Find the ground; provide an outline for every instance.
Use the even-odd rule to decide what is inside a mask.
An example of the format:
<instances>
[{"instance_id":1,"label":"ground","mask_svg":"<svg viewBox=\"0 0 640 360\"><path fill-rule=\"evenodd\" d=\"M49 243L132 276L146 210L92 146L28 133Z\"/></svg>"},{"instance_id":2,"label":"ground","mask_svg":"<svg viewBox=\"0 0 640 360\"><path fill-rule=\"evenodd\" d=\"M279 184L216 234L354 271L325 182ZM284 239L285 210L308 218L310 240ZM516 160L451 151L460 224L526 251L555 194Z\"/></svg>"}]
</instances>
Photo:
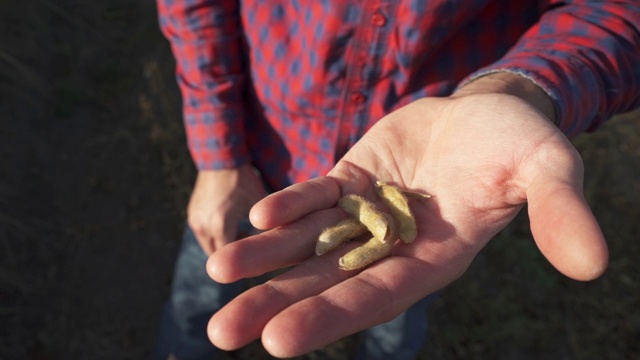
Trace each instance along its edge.
<instances>
[{"instance_id":1,"label":"ground","mask_svg":"<svg viewBox=\"0 0 640 360\"><path fill-rule=\"evenodd\" d=\"M159 32L153 1L116 0L100 2L74 0L17 2L0 0L0 237L0 359L143 359L152 345L159 313L170 286L172 268L194 171L187 152L180 117L180 101L173 77L173 63L169 48ZM613 119L599 132L578 137L574 142L584 158L586 171L585 192L610 244L611 264L605 276L591 283L574 282L559 275L539 254L529 232L525 211L489 244L461 279L446 289L429 311L431 330L421 357L432 359L482 358L628 359L640 357L640 241L640 113L635 113ZM345 359L357 338L352 336L304 359ZM257 343L225 356L230 359L269 358Z\"/></svg>"}]
</instances>

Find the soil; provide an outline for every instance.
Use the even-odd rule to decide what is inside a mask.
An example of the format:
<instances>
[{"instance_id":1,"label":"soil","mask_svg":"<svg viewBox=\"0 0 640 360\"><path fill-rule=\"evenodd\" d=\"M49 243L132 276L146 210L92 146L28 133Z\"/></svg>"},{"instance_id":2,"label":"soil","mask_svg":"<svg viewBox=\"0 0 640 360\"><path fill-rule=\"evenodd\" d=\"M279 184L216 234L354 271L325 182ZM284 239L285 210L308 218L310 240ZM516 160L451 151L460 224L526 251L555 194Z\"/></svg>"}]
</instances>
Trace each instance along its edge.
<instances>
[{"instance_id":1,"label":"soil","mask_svg":"<svg viewBox=\"0 0 640 360\"><path fill-rule=\"evenodd\" d=\"M34 0L26 2L0 1L0 241L0 359L145 359L154 340L160 310L169 290L172 269L184 220L184 211L195 173L184 142L179 96L173 74L174 65L168 44L159 32L153 1L114 0L103 2ZM640 221L640 112L614 118L600 131L578 137L574 142L585 160L585 193L609 241L611 260L608 272L595 282L579 283L562 277L539 255L528 229L526 211L490 243L460 280L444 290L439 300L430 309L430 333L420 358L567 359L640 358ZM310 359L346 359L357 340L355 336L303 357ZM269 359L258 342L225 356L229 359Z\"/></svg>"}]
</instances>

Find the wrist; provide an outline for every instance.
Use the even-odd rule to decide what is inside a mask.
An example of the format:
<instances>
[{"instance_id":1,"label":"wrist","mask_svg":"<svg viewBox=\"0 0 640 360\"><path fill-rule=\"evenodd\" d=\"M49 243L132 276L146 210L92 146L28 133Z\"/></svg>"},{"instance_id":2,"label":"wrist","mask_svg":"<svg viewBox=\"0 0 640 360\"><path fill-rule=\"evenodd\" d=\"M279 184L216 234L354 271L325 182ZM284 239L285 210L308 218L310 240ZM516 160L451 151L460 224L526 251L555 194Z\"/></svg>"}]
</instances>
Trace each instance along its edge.
<instances>
[{"instance_id":1,"label":"wrist","mask_svg":"<svg viewBox=\"0 0 640 360\"><path fill-rule=\"evenodd\" d=\"M518 97L526 101L535 107L547 117L552 122L557 124L555 105L547 93L530 79L515 73L505 71L492 73L478 78L468 83L458 90L453 96L454 97L483 93L491 93L506 94Z\"/></svg>"}]
</instances>

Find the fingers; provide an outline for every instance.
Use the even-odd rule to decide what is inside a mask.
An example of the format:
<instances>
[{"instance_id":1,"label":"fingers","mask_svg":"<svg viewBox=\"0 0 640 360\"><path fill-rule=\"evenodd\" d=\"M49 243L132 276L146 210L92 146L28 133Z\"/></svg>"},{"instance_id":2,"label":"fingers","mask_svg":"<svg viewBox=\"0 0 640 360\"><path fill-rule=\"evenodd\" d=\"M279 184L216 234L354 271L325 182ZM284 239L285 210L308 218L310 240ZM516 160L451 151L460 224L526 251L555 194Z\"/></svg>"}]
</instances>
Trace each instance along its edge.
<instances>
[{"instance_id":1,"label":"fingers","mask_svg":"<svg viewBox=\"0 0 640 360\"><path fill-rule=\"evenodd\" d=\"M240 217L234 216L228 212L226 214L222 212L217 212L212 214L201 214L197 213L189 216L188 222L205 254L210 255L227 244L235 240L238 232L238 225L240 221Z\"/></svg>"},{"instance_id":2,"label":"fingers","mask_svg":"<svg viewBox=\"0 0 640 360\"><path fill-rule=\"evenodd\" d=\"M215 251L220 249L227 244L231 243L237 239L238 229L239 224L241 219L236 217L228 216L227 220L214 229L212 229L213 242L215 246Z\"/></svg>"},{"instance_id":3,"label":"fingers","mask_svg":"<svg viewBox=\"0 0 640 360\"><path fill-rule=\"evenodd\" d=\"M276 315L266 326L262 334L263 345L273 355L280 357L294 357L321 348L339 339L365 329L391 320L421 299L444 287L459 277L466 269L474 257L472 253L459 253L450 259L460 260L449 263L445 258L436 259L432 262L426 262L413 258L397 256L383 260L354 277L328 289L320 294L300 301Z\"/></svg>"},{"instance_id":4,"label":"fingers","mask_svg":"<svg viewBox=\"0 0 640 360\"><path fill-rule=\"evenodd\" d=\"M212 237L209 232L207 228L196 221L189 219L189 226L193 231L197 241L200 246L205 254L209 256L215 251L215 244Z\"/></svg>"},{"instance_id":5,"label":"fingers","mask_svg":"<svg viewBox=\"0 0 640 360\"><path fill-rule=\"evenodd\" d=\"M259 337L265 325L278 313L298 300L315 295L353 275L341 270L336 266L339 255L335 254L330 254L322 257L314 257L285 273L262 285L257 286L240 295L216 313L209 322L208 331L209 337L213 344L222 349L233 350L245 345Z\"/></svg>"},{"instance_id":6,"label":"fingers","mask_svg":"<svg viewBox=\"0 0 640 360\"><path fill-rule=\"evenodd\" d=\"M210 257L207 264L208 273L214 280L223 283L230 283L241 279L259 276L274 270L286 267L300 262L313 255L317 239L322 229L330 226L344 219L348 215L339 209L327 209L307 216L294 223L235 242L221 248Z\"/></svg>"},{"instance_id":7,"label":"fingers","mask_svg":"<svg viewBox=\"0 0 640 360\"><path fill-rule=\"evenodd\" d=\"M407 275L415 279L411 274L426 274L426 269L414 260L406 258L394 258L393 261L382 261L358 275L328 289L317 296L307 298L296 303L275 316L266 326L262 334L263 346L273 355L279 357L289 357L298 356L323 347L337 340L380 323L389 321L424 296L438 289L418 285L410 281ZM394 278L401 281L388 281Z\"/></svg>"},{"instance_id":8,"label":"fingers","mask_svg":"<svg viewBox=\"0 0 640 360\"><path fill-rule=\"evenodd\" d=\"M375 197L375 177L363 170L357 165L342 159L330 172L328 176L316 178L302 183L298 183L264 198L251 209L249 217L251 222L256 228L265 230L286 224L313 212L335 206L341 196L348 194L358 194L367 197Z\"/></svg>"},{"instance_id":9,"label":"fingers","mask_svg":"<svg viewBox=\"0 0 640 360\"><path fill-rule=\"evenodd\" d=\"M418 300L440 289L460 276L472 260L471 254L464 254L453 265L449 263L452 257L443 257L430 262L402 256L385 259L353 277L353 273L340 270L336 265L342 251L310 259L287 273L263 285L256 287L241 295L213 316L209 324L209 335L212 342L220 348L230 350L243 346L260 337L266 349L275 357L295 357L322 347L341 338L377 324L391 320Z\"/></svg>"},{"instance_id":10,"label":"fingers","mask_svg":"<svg viewBox=\"0 0 640 360\"><path fill-rule=\"evenodd\" d=\"M265 230L286 224L315 211L333 207L337 202L341 194L340 187L338 183L330 177L321 177L306 182L295 184L279 192L273 194L260 201L251 209L250 216L251 223L257 228Z\"/></svg>"}]
</instances>

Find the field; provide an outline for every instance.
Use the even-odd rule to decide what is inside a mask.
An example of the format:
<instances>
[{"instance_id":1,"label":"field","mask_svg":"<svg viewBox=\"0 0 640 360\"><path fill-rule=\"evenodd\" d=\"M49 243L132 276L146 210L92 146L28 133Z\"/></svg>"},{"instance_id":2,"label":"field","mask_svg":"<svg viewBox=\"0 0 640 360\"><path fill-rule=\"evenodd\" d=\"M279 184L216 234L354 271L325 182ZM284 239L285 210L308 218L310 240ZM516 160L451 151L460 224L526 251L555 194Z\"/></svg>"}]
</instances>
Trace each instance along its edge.
<instances>
[{"instance_id":1,"label":"field","mask_svg":"<svg viewBox=\"0 0 640 360\"><path fill-rule=\"evenodd\" d=\"M173 75L173 61L166 42L159 33L153 1L116 0L99 2L73 0L16 2L0 0L0 239L0 359L144 359L153 343L160 309L168 292L186 205L195 173L185 146L179 98ZM607 273L595 282L579 283L563 278L544 260L533 243L524 213L488 245L461 279L447 288L429 311L431 328L421 359L640 359L640 139L640 111L616 117L597 133L579 136L574 142L583 157L586 169L585 192L609 242L611 261ZM309 355L304 359L346 359L356 336ZM225 355L229 359L269 359L258 343Z\"/></svg>"}]
</instances>

